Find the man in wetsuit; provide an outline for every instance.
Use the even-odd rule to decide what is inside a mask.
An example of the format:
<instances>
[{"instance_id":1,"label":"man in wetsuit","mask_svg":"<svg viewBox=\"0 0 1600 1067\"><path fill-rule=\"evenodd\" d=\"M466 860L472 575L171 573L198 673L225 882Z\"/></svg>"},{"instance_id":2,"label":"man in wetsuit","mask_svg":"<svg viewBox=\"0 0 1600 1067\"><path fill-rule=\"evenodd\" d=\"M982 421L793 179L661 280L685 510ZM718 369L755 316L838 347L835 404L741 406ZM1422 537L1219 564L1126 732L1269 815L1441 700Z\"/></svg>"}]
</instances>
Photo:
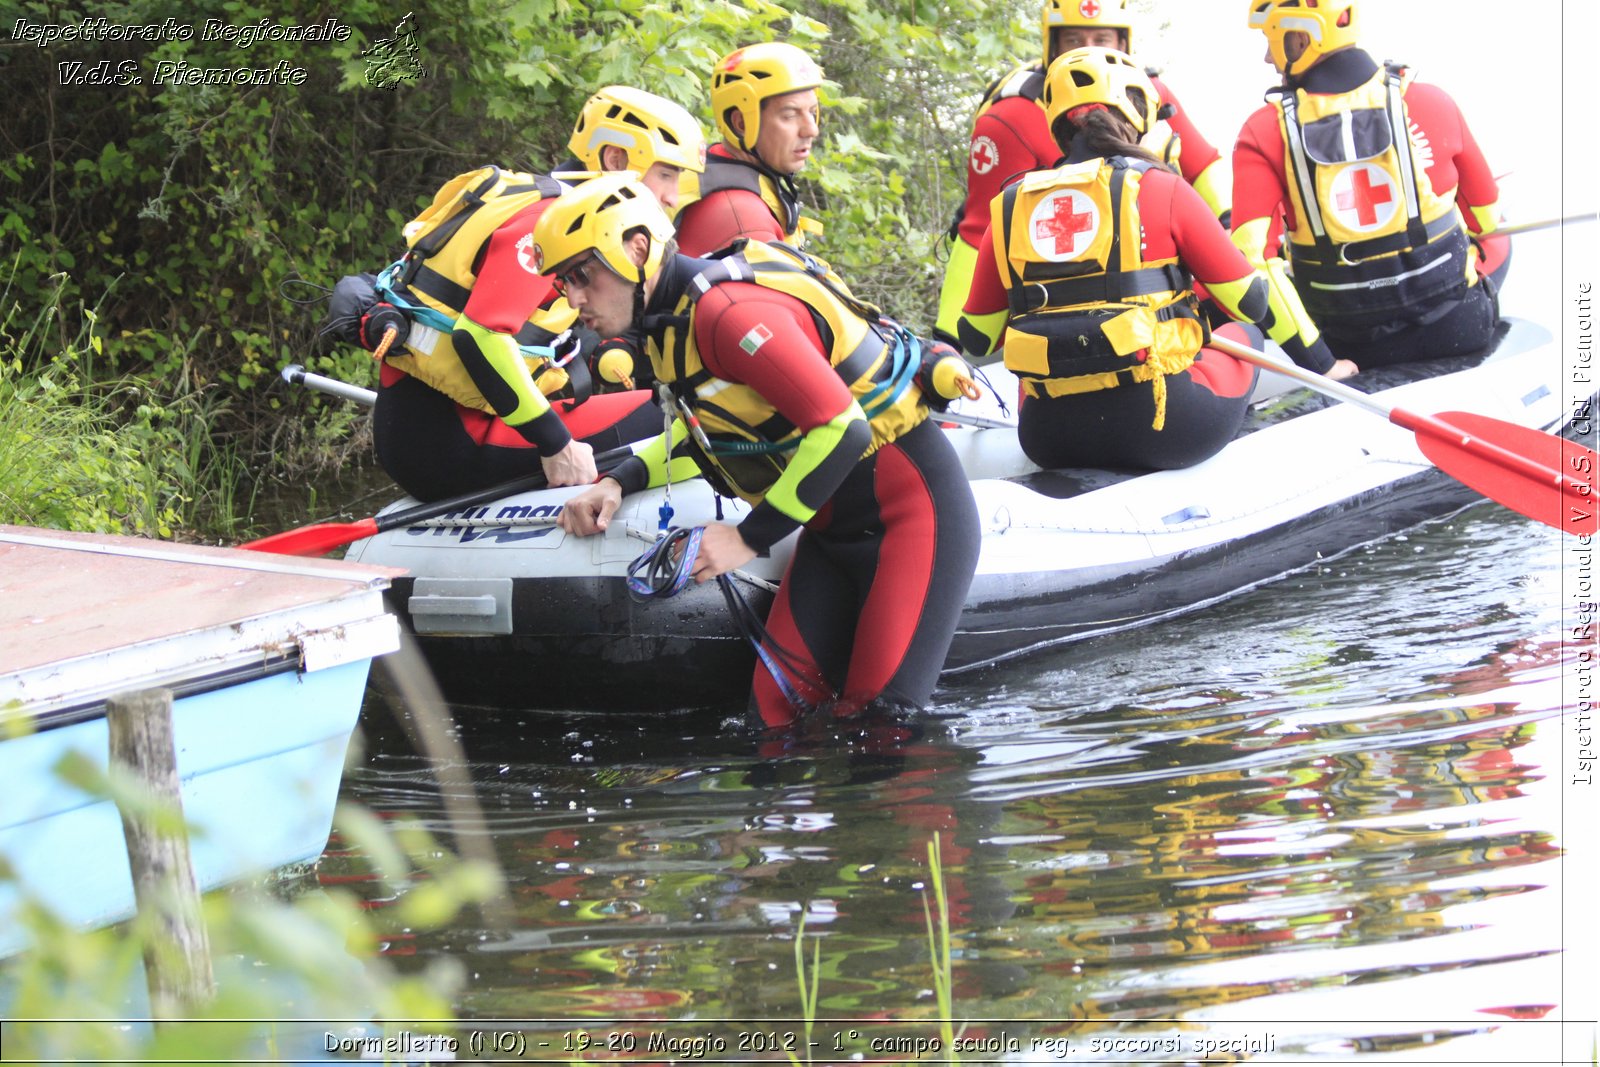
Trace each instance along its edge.
<instances>
[{"instance_id":1,"label":"man in wetsuit","mask_svg":"<svg viewBox=\"0 0 1600 1067\"><path fill-rule=\"evenodd\" d=\"M587 326L604 335L642 325L657 379L669 386L682 413L675 438L722 493L744 498L753 508L740 523L705 526L691 574L702 582L730 572L803 526L793 560L766 624L768 636L753 684L753 703L765 725L780 726L817 707L848 717L879 701L916 707L931 697L976 566L980 532L972 494L957 457L929 413L920 384L921 343L852 295L822 261L775 245L753 242L737 254L710 262L673 253L670 223L639 184L610 176L593 180L552 206L535 229L536 252ZM662 439L566 503L560 522L570 531L586 535L605 529L625 493L661 482L670 452Z\"/></svg>"},{"instance_id":2,"label":"man in wetsuit","mask_svg":"<svg viewBox=\"0 0 1600 1067\"><path fill-rule=\"evenodd\" d=\"M708 151L704 172L693 182L677 220L679 249L687 255L703 256L725 248L739 238L782 241L800 247L806 232L821 232L816 221L802 216L795 178L807 163L820 128L817 89L824 79L821 68L800 48L775 41L743 47L720 59L712 72L711 105L722 140Z\"/></svg>"},{"instance_id":3,"label":"man in wetsuit","mask_svg":"<svg viewBox=\"0 0 1600 1067\"><path fill-rule=\"evenodd\" d=\"M1490 343L1498 318L1492 283L1481 282L1471 239L1493 233L1499 221L1497 184L1455 102L1439 88L1410 80L1403 66L1379 63L1356 45L1359 28L1354 0L1307 6L1282 0L1251 0L1248 23L1268 38L1267 58L1284 82L1245 123L1234 149L1233 229L1235 242L1253 263L1286 278L1275 231L1283 218L1294 285L1336 356L1363 368L1475 351Z\"/></svg>"},{"instance_id":4,"label":"man in wetsuit","mask_svg":"<svg viewBox=\"0 0 1600 1067\"><path fill-rule=\"evenodd\" d=\"M548 345L560 336L571 346L576 316L537 269L531 254L533 225L564 188L549 178L535 179L546 184L529 202L485 234L473 231L471 221L447 241L408 285L417 304L429 300L451 320L449 332L416 328L383 361L373 428L379 463L405 490L420 499L434 499L507 481L541 468L552 486L588 483L595 478L593 448L610 449L660 430L660 415L643 389L552 402L534 375L549 372L549 360L529 362L522 345ZM609 86L585 103L570 143L579 163L591 169L633 171L664 207L676 205L681 174L699 170L706 150L699 122L673 101L630 87Z\"/></svg>"}]
</instances>

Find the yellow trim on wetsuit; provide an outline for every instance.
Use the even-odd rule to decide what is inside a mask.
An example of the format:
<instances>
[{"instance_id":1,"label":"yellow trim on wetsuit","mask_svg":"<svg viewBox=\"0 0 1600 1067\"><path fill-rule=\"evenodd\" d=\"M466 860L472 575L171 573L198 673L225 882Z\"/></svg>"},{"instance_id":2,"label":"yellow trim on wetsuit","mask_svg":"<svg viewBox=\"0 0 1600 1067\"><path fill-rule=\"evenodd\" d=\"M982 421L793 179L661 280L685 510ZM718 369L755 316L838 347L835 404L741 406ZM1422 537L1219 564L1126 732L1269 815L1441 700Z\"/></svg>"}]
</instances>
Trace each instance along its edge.
<instances>
[{"instance_id":1,"label":"yellow trim on wetsuit","mask_svg":"<svg viewBox=\"0 0 1600 1067\"><path fill-rule=\"evenodd\" d=\"M802 435L794 455L778 478L766 491L763 500L787 517L802 525L815 516L817 509L809 506L799 498L800 484L817 468L827 461L839 447L847 429L853 422L867 423L866 414L853 396L848 406L831 420L807 431Z\"/></svg>"},{"instance_id":2,"label":"yellow trim on wetsuit","mask_svg":"<svg viewBox=\"0 0 1600 1067\"><path fill-rule=\"evenodd\" d=\"M507 334L481 326L463 315L455 323L455 332L464 332L470 336L483 359L505 383L518 402L511 411L495 411L507 425L514 427L525 425L552 410L549 401L534 383L523 355L514 338Z\"/></svg>"},{"instance_id":3,"label":"yellow trim on wetsuit","mask_svg":"<svg viewBox=\"0 0 1600 1067\"><path fill-rule=\"evenodd\" d=\"M1500 224L1500 210L1497 201L1486 205L1469 207L1470 213L1473 221L1476 225L1475 236L1489 236L1497 230Z\"/></svg>"},{"instance_id":4,"label":"yellow trim on wetsuit","mask_svg":"<svg viewBox=\"0 0 1600 1067\"><path fill-rule=\"evenodd\" d=\"M987 314L977 315L963 313L958 321L958 336L963 342L962 347L975 363L995 352L1000 345L1009 317L1009 308ZM982 351L971 350L968 345L975 343L974 336L981 336L986 343Z\"/></svg>"},{"instance_id":5,"label":"yellow trim on wetsuit","mask_svg":"<svg viewBox=\"0 0 1600 1067\"><path fill-rule=\"evenodd\" d=\"M1262 272L1268 284L1268 300L1272 315L1267 333L1270 339L1281 345L1297 336L1308 348L1320 338L1320 331L1303 304L1289 276L1287 265L1281 257L1267 260Z\"/></svg>"},{"instance_id":6,"label":"yellow trim on wetsuit","mask_svg":"<svg viewBox=\"0 0 1600 1067\"><path fill-rule=\"evenodd\" d=\"M671 455L668 448L675 449L687 436L687 427L681 418L675 418L671 427L671 440L670 447L662 435L656 435L635 453L635 457L645 464L648 474L647 488L656 488L669 483L678 484L700 476L700 469L693 457L686 455Z\"/></svg>"},{"instance_id":7,"label":"yellow trim on wetsuit","mask_svg":"<svg viewBox=\"0 0 1600 1067\"><path fill-rule=\"evenodd\" d=\"M1230 209L1232 192L1231 169L1223 157L1219 156L1196 176L1192 186L1219 220Z\"/></svg>"},{"instance_id":8,"label":"yellow trim on wetsuit","mask_svg":"<svg viewBox=\"0 0 1600 1067\"><path fill-rule=\"evenodd\" d=\"M977 262L978 250L957 236L952 240L950 253L941 287L936 324L936 330L950 338L959 338L959 322L972 284Z\"/></svg>"},{"instance_id":9,"label":"yellow trim on wetsuit","mask_svg":"<svg viewBox=\"0 0 1600 1067\"><path fill-rule=\"evenodd\" d=\"M1230 236L1235 246L1240 250L1252 267L1259 269L1265 268L1267 239L1271 228L1271 220L1264 217L1241 222L1234 219L1234 227Z\"/></svg>"},{"instance_id":10,"label":"yellow trim on wetsuit","mask_svg":"<svg viewBox=\"0 0 1600 1067\"><path fill-rule=\"evenodd\" d=\"M1245 313L1241 308L1241 303L1262 276L1258 272L1254 271L1237 279L1223 282L1205 282L1207 291L1213 300L1217 303L1234 319L1254 321L1253 317Z\"/></svg>"}]
</instances>

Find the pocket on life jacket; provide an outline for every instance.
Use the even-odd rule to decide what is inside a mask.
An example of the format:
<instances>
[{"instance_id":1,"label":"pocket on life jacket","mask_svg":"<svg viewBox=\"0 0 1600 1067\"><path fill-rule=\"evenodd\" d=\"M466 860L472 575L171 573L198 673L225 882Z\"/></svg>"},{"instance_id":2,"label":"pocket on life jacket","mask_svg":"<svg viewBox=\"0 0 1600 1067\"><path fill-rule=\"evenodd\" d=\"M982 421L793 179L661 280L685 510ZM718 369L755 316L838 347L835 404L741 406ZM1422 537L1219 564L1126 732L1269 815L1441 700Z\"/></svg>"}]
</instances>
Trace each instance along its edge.
<instances>
[{"instance_id":1,"label":"pocket on life jacket","mask_svg":"<svg viewBox=\"0 0 1600 1067\"><path fill-rule=\"evenodd\" d=\"M1302 141L1307 157L1322 166L1357 162L1374 159L1388 152L1393 145L1393 135L1386 112L1380 109L1368 108L1333 114L1304 125L1302 129Z\"/></svg>"}]
</instances>

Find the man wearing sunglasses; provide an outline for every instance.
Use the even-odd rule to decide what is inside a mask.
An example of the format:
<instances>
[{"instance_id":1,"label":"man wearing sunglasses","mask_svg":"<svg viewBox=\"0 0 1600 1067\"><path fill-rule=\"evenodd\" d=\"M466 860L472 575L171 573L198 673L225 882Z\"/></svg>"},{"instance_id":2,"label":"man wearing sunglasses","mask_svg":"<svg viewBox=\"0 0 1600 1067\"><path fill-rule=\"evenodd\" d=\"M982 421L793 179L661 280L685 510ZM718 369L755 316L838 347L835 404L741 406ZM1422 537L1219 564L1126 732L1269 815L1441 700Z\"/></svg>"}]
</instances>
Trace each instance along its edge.
<instances>
[{"instance_id":1,"label":"man wearing sunglasses","mask_svg":"<svg viewBox=\"0 0 1600 1067\"><path fill-rule=\"evenodd\" d=\"M531 372L521 344L541 344L575 324L576 316L559 296L532 256L532 231L539 217L564 193L545 191L481 239L462 232L426 262L431 265L464 236L483 243L451 254L461 268L442 289L460 294L449 306L458 316L448 334L412 326L401 355L383 360L373 428L379 464L410 494L425 501L494 485L531 473L536 458L551 487L588 483L595 479L594 449L607 450L660 432L661 419L648 390L639 389L564 400L548 398ZM673 101L636 89L612 85L597 92L581 111L570 144L580 168L636 173L666 211L676 206L680 175L702 169L706 143L699 122ZM449 356L448 373L438 372L438 356ZM564 368L578 372L582 354Z\"/></svg>"},{"instance_id":2,"label":"man wearing sunglasses","mask_svg":"<svg viewBox=\"0 0 1600 1067\"><path fill-rule=\"evenodd\" d=\"M644 187L624 176L602 176L554 202L535 228L535 254L554 275L584 324L602 335L642 327L656 378L670 388L683 419L674 427L672 453L661 439L567 502L559 521L563 528L585 536L605 529L625 492L663 482L670 457L689 455L720 494L743 498L752 509L737 525L714 523L703 528L691 573L700 583L724 575L801 528L794 557L766 623L767 636L752 688L753 705L766 726L786 726L807 712L853 717L873 704L919 707L932 695L975 569L980 538L976 506L958 458L929 412L921 382L926 358L920 341L853 296L824 262L780 245L753 241L736 254L708 261L675 253L673 227Z\"/></svg>"}]
</instances>

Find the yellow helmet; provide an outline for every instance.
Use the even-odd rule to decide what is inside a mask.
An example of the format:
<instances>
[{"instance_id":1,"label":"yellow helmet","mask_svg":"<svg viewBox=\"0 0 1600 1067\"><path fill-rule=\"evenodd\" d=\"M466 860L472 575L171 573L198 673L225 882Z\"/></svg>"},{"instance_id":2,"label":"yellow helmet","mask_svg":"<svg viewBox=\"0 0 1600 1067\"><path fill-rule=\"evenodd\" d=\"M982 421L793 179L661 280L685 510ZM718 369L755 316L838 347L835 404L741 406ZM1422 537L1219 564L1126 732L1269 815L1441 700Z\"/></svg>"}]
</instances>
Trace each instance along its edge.
<instances>
[{"instance_id":1,"label":"yellow helmet","mask_svg":"<svg viewBox=\"0 0 1600 1067\"><path fill-rule=\"evenodd\" d=\"M552 200L535 224L533 255L536 269L545 274L591 250L614 273L627 281L641 283L659 269L668 243L674 236L673 227L654 195L629 172L612 172L587 180ZM650 245L644 265L635 265L625 250L626 238L632 231L643 228L650 237Z\"/></svg>"},{"instance_id":2,"label":"yellow helmet","mask_svg":"<svg viewBox=\"0 0 1600 1067\"><path fill-rule=\"evenodd\" d=\"M1041 16L1043 47L1041 55L1047 65L1052 62L1052 36L1055 29L1074 27L1111 29L1121 32L1123 50L1131 52L1133 47L1131 19L1127 10L1127 0L1045 0Z\"/></svg>"},{"instance_id":3,"label":"yellow helmet","mask_svg":"<svg viewBox=\"0 0 1600 1067\"><path fill-rule=\"evenodd\" d=\"M1280 72L1289 75L1300 75L1329 53L1356 44L1359 30L1356 5L1352 0L1275 0L1250 0L1247 25L1266 34L1274 64ZM1301 55L1290 62L1285 50L1285 38L1290 31L1304 33L1310 41Z\"/></svg>"},{"instance_id":4,"label":"yellow helmet","mask_svg":"<svg viewBox=\"0 0 1600 1067\"><path fill-rule=\"evenodd\" d=\"M1098 103L1115 109L1131 123L1141 136L1155 125L1160 97L1146 72L1124 53L1107 48L1080 48L1065 53L1050 64L1046 74L1041 101L1047 114L1050 127L1054 130L1057 119L1078 106Z\"/></svg>"},{"instance_id":5,"label":"yellow helmet","mask_svg":"<svg viewBox=\"0 0 1600 1067\"><path fill-rule=\"evenodd\" d=\"M661 96L628 86L612 85L599 90L583 105L569 142L569 148L588 171L602 172L601 153L606 144L624 148L628 159L627 168L642 176L656 161L696 172L703 172L706 147L704 133L698 121L685 108Z\"/></svg>"},{"instance_id":6,"label":"yellow helmet","mask_svg":"<svg viewBox=\"0 0 1600 1067\"><path fill-rule=\"evenodd\" d=\"M751 45L738 49L719 60L714 69L710 97L718 129L726 141L746 151L751 151L759 135L761 104L767 98L819 87L823 80L823 72L816 62L801 49L780 41ZM743 119L744 133L742 137L728 124L728 110L736 110Z\"/></svg>"}]
</instances>

